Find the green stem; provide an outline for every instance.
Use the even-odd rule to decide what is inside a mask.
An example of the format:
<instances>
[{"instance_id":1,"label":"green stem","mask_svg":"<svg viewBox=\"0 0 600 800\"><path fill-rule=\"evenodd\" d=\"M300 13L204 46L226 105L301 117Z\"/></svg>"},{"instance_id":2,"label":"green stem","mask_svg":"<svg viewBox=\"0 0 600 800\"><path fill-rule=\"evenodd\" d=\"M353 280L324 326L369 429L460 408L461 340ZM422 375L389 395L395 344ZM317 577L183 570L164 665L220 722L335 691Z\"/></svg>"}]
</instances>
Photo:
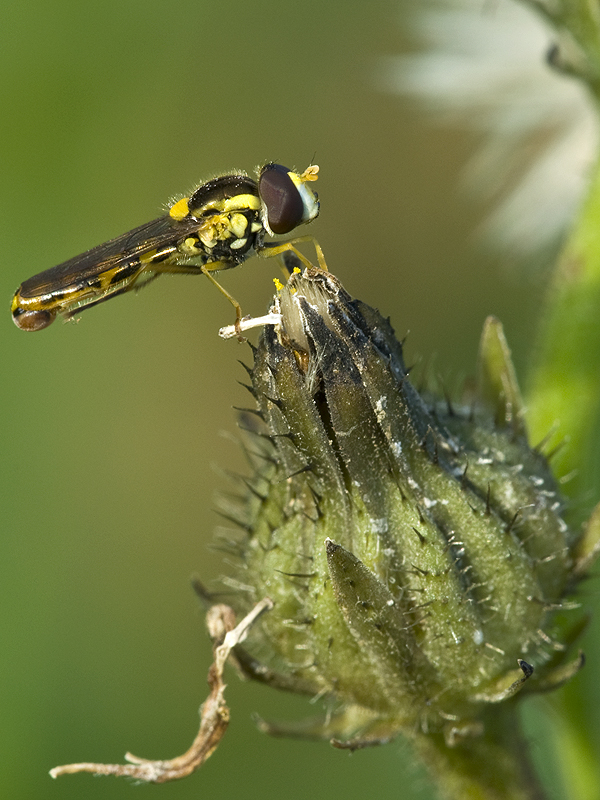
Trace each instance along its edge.
<instances>
[{"instance_id":1,"label":"green stem","mask_svg":"<svg viewBox=\"0 0 600 800\"><path fill-rule=\"evenodd\" d=\"M563 489L574 501L570 514L572 525L582 521L600 497L600 168L597 164L591 177L588 195L560 259L549 293L539 332L538 346L526 393L527 419L533 444L557 427L552 444L556 445L562 438L564 445L551 460L557 477L572 476ZM555 732L557 756L560 762L569 797L588 800L600 796L600 770L591 739L593 711L584 699L585 681L585 676L565 688L556 700L562 721Z\"/></svg>"},{"instance_id":2,"label":"green stem","mask_svg":"<svg viewBox=\"0 0 600 800\"><path fill-rule=\"evenodd\" d=\"M530 762L528 748L520 729L518 710L513 702L506 702L490 708L486 714L484 735L463 740L455 747L449 748L441 734L415 737L415 745L423 761L428 767L441 795L449 800L520 800L544 800L545 795L536 778Z\"/></svg>"},{"instance_id":3,"label":"green stem","mask_svg":"<svg viewBox=\"0 0 600 800\"><path fill-rule=\"evenodd\" d=\"M597 165L591 181L589 194L560 260L549 294L540 329L538 349L530 375L526 399L528 423L534 445L556 427L553 445L568 437L565 445L551 460L557 477L574 476L565 485L565 491L580 504L577 518L582 519L600 493L600 450L598 446L600 413L600 170Z\"/></svg>"},{"instance_id":4,"label":"green stem","mask_svg":"<svg viewBox=\"0 0 600 800\"><path fill-rule=\"evenodd\" d=\"M600 779L597 749L590 733L589 706L580 684L575 683L566 685L555 701L555 707L558 711L555 722L555 749L563 774L563 780L567 800L597 800L600 796Z\"/></svg>"}]
</instances>

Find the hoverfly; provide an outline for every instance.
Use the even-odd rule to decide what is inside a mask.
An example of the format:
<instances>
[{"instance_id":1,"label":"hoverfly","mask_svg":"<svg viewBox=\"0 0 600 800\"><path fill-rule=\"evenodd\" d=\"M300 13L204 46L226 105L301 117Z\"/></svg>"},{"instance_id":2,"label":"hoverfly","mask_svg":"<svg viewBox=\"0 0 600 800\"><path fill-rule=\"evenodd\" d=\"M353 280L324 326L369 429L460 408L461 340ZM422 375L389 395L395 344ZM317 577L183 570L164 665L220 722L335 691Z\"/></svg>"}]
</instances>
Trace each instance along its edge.
<instances>
[{"instance_id":1,"label":"hoverfly","mask_svg":"<svg viewBox=\"0 0 600 800\"><path fill-rule=\"evenodd\" d=\"M239 266L251 255L272 256L291 251L307 266L311 264L294 246L297 242L311 240L315 243L320 267L326 269L321 249L311 236L301 237L282 242L264 242L265 235L286 234L317 217L319 210L317 195L308 184L318 178L318 166L309 166L301 175L276 163L268 163L260 170L257 181L242 173L221 176L204 183L192 193L171 205L167 214L26 280L15 293L11 308L13 320L21 330L36 331L48 327L58 315L68 319L88 308L148 283L162 273L205 274L236 308L236 330L241 320L241 309L235 299L217 282L211 273Z\"/></svg>"}]
</instances>

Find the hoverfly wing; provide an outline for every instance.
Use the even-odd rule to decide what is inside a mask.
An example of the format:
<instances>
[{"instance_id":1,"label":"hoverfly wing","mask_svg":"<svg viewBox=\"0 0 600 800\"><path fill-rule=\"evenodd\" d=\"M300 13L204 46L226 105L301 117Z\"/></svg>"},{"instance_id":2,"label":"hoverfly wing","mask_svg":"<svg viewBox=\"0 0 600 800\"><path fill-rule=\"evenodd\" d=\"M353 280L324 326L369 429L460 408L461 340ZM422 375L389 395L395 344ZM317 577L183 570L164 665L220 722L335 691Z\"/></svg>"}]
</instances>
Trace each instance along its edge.
<instances>
[{"instance_id":1,"label":"hoverfly wing","mask_svg":"<svg viewBox=\"0 0 600 800\"><path fill-rule=\"evenodd\" d=\"M178 253L176 245L190 233L201 228L201 222L192 218L176 221L166 214L25 280L16 293L12 304L13 321L23 330L38 330L50 324L59 313L67 318L82 310L117 294L121 294L145 283L139 280L141 276L166 271L177 271L177 261L185 262L185 257ZM187 271L196 271L192 266Z\"/></svg>"},{"instance_id":2,"label":"hoverfly wing","mask_svg":"<svg viewBox=\"0 0 600 800\"><path fill-rule=\"evenodd\" d=\"M83 284L92 281L102 274L117 267L122 263L152 251L176 240L185 233L178 230L169 216L163 216L151 221L51 268L33 276L22 283L20 289L21 296L27 298L48 294L67 289L75 284Z\"/></svg>"}]
</instances>

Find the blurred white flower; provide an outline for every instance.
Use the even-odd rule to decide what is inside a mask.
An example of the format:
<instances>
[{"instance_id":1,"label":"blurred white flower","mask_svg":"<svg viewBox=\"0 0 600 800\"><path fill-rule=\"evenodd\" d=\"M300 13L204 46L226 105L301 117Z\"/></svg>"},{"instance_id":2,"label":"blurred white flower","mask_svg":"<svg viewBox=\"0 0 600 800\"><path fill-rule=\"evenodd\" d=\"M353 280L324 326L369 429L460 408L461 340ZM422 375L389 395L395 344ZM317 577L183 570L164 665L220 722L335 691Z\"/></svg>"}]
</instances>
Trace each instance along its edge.
<instances>
[{"instance_id":1,"label":"blurred white flower","mask_svg":"<svg viewBox=\"0 0 600 800\"><path fill-rule=\"evenodd\" d=\"M385 58L379 68L379 85L386 90L416 97L441 119L465 124L482 133L482 145L467 167L466 182L496 206L481 232L505 253L530 259L537 258L556 248L571 219L584 192L587 174L595 156L598 134L596 118L583 86L548 67L545 57L553 41L552 33L532 11L510 0L414 0L407 11L404 3L402 24L422 46L418 53Z\"/></svg>"}]
</instances>

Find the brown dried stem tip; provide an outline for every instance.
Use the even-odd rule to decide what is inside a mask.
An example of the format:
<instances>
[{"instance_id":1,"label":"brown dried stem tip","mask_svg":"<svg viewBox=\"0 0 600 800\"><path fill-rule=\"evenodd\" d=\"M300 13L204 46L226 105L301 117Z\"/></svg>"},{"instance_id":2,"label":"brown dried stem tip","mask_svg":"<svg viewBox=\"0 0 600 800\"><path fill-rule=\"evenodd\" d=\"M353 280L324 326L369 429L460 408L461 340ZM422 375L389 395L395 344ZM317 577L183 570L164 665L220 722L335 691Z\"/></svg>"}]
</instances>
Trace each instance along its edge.
<instances>
[{"instance_id":1,"label":"brown dried stem tip","mask_svg":"<svg viewBox=\"0 0 600 800\"><path fill-rule=\"evenodd\" d=\"M272 608L272 602L266 597L252 609L235 628L235 613L227 605L212 606L207 615L207 624L214 643L215 659L209 670L208 679L210 694L202 706L199 732L188 751L180 756L169 760L151 760L140 758L129 753L124 756L129 764L77 763L56 767L49 772L53 779L62 775L85 772L100 775L124 776L151 783L163 783L185 777L200 767L213 753L226 731L229 721L229 710L224 699L223 669L231 650L244 640L250 627L263 612Z\"/></svg>"}]
</instances>

